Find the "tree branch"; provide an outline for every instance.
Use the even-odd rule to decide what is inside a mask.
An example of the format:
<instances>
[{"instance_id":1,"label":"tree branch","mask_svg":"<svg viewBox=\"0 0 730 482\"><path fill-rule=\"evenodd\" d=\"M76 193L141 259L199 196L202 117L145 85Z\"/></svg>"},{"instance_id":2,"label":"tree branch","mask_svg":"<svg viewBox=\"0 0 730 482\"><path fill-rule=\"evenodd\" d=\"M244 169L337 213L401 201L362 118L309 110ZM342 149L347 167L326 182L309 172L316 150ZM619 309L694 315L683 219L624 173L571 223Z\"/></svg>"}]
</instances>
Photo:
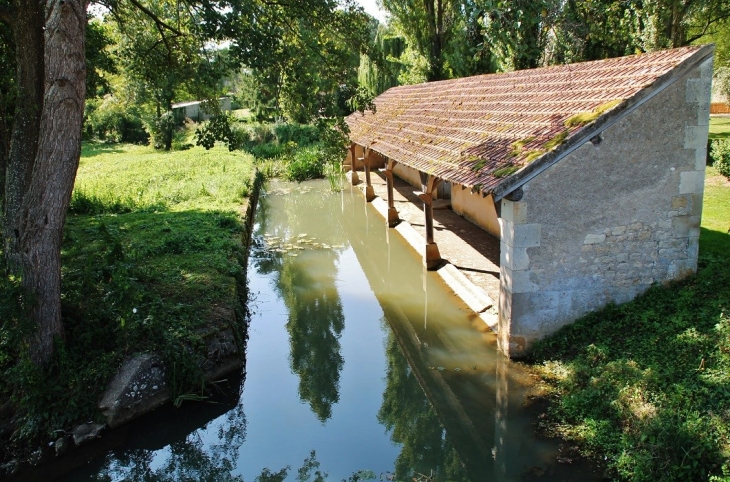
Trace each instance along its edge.
<instances>
[{"instance_id":1,"label":"tree branch","mask_svg":"<svg viewBox=\"0 0 730 482\"><path fill-rule=\"evenodd\" d=\"M151 19L153 20L159 29L163 28L168 30L174 33L179 36L184 36L184 34L178 29L170 25L162 20L155 14L143 5L137 0L129 0L131 4L135 6Z\"/></svg>"}]
</instances>

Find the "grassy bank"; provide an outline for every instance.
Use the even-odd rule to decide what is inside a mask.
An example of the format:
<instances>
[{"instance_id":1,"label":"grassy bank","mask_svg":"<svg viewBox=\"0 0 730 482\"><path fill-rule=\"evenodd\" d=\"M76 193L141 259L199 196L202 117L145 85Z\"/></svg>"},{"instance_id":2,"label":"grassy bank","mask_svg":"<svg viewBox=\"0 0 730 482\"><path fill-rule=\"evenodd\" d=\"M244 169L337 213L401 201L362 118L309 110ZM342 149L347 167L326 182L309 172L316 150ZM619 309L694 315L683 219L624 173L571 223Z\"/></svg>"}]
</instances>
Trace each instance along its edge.
<instances>
[{"instance_id":1,"label":"grassy bank","mask_svg":"<svg viewBox=\"0 0 730 482\"><path fill-rule=\"evenodd\" d=\"M657 286L631 303L608 307L569 326L537 345L532 355L535 368L546 383L551 403L543 428L570 441L586 456L593 457L605 466L608 477L616 480L654 481L730 480L730 234L730 182L709 166L707 172L700 244L699 273L695 277L666 287ZM713 130L723 130L724 124Z\"/></svg>"},{"instance_id":2,"label":"grassy bank","mask_svg":"<svg viewBox=\"0 0 730 482\"><path fill-rule=\"evenodd\" d=\"M231 153L221 148L162 153L149 147L85 144L65 231L62 252L62 308L67 340L59 346L47 374L41 373L28 363L14 364L14 360L23 355L12 341L19 339L16 333L0 333L0 398L13 400L12 424L4 423L4 441L12 433L13 445L4 447L6 455L14 447L70 430L76 423L100 418L95 404L125 355L150 350L160 351L170 369L169 377L175 397L200 388L203 339L212 326L244 320L240 300L245 279L241 260L245 255L242 239L243 205L251 192L254 176L253 157L243 152Z\"/></svg>"}]
</instances>

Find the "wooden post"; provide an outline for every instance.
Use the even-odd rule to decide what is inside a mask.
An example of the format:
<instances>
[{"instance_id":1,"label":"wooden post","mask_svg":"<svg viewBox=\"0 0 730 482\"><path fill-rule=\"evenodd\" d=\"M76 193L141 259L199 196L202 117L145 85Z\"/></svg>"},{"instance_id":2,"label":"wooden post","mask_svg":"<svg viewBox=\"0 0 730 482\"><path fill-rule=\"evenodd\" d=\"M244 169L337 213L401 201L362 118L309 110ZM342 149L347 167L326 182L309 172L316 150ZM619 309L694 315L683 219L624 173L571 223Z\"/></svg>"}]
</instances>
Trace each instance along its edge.
<instances>
[{"instance_id":1,"label":"wooden post","mask_svg":"<svg viewBox=\"0 0 730 482\"><path fill-rule=\"evenodd\" d=\"M349 180L352 185L356 185L360 182L359 177L356 170L356 144L351 142L350 149L350 153L351 169L347 176Z\"/></svg>"},{"instance_id":2,"label":"wooden post","mask_svg":"<svg viewBox=\"0 0 730 482\"><path fill-rule=\"evenodd\" d=\"M388 159L386 163L386 168L382 170L386 178L387 190L388 214L388 227L395 227L400 221L399 216L394 204L394 188L393 169L397 161Z\"/></svg>"},{"instance_id":3,"label":"wooden post","mask_svg":"<svg viewBox=\"0 0 730 482\"><path fill-rule=\"evenodd\" d=\"M367 202L371 202L375 197L374 189L371 183L370 161L372 153L370 149L366 148L364 150L364 157L360 158L364 164L365 175L366 179L365 196Z\"/></svg>"},{"instance_id":4,"label":"wooden post","mask_svg":"<svg viewBox=\"0 0 730 482\"><path fill-rule=\"evenodd\" d=\"M425 255L424 262L428 270L435 270L441 265L442 261L438 247L434 240L433 223L433 194L441 180L429 174L426 181L422 186L425 191L416 193L424 203L426 238Z\"/></svg>"}]
</instances>

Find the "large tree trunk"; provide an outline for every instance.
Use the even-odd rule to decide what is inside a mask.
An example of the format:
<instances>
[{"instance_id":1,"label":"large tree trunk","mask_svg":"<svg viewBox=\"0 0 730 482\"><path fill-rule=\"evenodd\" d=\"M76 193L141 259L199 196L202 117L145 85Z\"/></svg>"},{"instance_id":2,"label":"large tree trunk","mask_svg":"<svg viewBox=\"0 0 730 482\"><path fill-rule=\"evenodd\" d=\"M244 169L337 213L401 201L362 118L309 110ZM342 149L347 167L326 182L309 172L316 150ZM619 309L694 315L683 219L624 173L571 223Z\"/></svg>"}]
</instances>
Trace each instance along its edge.
<instances>
[{"instance_id":1,"label":"large tree trunk","mask_svg":"<svg viewBox=\"0 0 730 482\"><path fill-rule=\"evenodd\" d=\"M23 197L28 188L37 152L40 130L40 123L44 89L44 33L45 13L43 3L39 1L15 0L13 6L12 26L14 43L16 48L17 88L17 97L14 124L11 137L10 150L4 178L4 197L2 232L6 258L10 269L17 272L20 268L19 227L19 215Z\"/></svg>"},{"instance_id":2,"label":"large tree trunk","mask_svg":"<svg viewBox=\"0 0 730 482\"><path fill-rule=\"evenodd\" d=\"M19 258L23 286L33 299L31 316L36 325L36 332L30 343L30 357L37 364L45 363L52 356L55 336L63 336L60 302L60 248L64 224L79 161L85 93L85 37L86 17L84 0L47 0L45 4L44 59L44 89L36 154L17 217L17 249L8 254Z\"/></svg>"}]
</instances>

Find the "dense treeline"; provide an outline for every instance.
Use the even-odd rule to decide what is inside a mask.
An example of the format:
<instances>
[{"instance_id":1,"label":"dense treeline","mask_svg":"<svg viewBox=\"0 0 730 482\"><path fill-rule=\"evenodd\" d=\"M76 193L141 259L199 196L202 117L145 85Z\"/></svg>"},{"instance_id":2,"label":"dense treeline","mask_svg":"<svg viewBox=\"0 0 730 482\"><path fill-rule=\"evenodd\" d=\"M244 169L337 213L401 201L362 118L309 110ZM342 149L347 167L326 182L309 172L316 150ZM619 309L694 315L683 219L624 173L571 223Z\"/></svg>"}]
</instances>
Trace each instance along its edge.
<instances>
[{"instance_id":1,"label":"dense treeline","mask_svg":"<svg viewBox=\"0 0 730 482\"><path fill-rule=\"evenodd\" d=\"M730 4L721 0L630 0L626 1L608 0L569 1L547 0L383 0L382 5L390 15L391 21L387 26L378 26L371 36L371 47L361 66L359 81L376 94L397 83L411 83L564 63L593 60L686 45L696 42L718 42L717 65L725 65L728 61Z\"/></svg>"}]
</instances>

